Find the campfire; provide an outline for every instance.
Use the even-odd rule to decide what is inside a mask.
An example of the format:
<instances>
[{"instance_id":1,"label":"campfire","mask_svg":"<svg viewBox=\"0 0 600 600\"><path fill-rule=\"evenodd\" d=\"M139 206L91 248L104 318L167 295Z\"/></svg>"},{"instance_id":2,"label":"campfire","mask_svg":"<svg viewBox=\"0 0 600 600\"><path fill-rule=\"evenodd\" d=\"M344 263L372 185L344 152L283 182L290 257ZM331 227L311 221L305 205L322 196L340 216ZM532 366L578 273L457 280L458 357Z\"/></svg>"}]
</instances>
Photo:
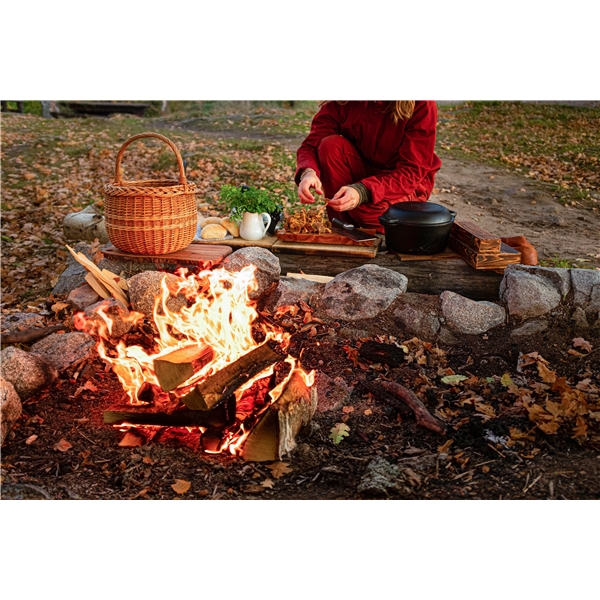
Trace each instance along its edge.
<instances>
[{"instance_id":1,"label":"campfire","mask_svg":"<svg viewBox=\"0 0 600 600\"><path fill-rule=\"evenodd\" d=\"M316 408L317 398L313 372L305 373L297 359L286 353L290 342L289 334L269 323L258 323L258 313L248 294L256 288L255 267L248 266L237 272L216 269L190 274L184 269L178 270L179 282L173 285L163 278L160 295L155 300L151 335L143 339L143 343L129 345L122 340L115 344L111 334L114 322L103 307L97 310L98 318L86 318L82 312L76 315L75 326L95 337L99 356L112 367L122 385L128 402L104 413L104 422L122 428L184 427L201 433L200 443L203 451L211 453L229 452L246 460L277 460L295 448L295 438L301 428L309 422ZM169 297L185 295L187 304L177 312L168 307ZM141 330L145 315L132 311L128 317Z\"/></svg>"}]
</instances>

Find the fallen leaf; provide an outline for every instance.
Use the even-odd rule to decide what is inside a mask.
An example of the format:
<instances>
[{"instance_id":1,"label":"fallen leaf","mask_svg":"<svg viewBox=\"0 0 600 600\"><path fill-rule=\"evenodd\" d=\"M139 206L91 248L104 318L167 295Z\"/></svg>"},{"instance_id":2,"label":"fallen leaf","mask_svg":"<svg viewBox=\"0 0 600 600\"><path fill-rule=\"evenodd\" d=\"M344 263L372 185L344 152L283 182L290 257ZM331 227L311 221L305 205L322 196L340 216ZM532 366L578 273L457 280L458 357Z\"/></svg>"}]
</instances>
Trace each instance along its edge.
<instances>
[{"instance_id":1,"label":"fallen leaf","mask_svg":"<svg viewBox=\"0 0 600 600\"><path fill-rule=\"evenodd\" d=\"M346 414L354 412L354 410L355 410L353 406L344 406L342 409L342 411Z\"/></svg>"},{"instance_id":2,"label":"fallen leaf","mask_svg":"<svg viewBox=\"0 0 600 600\"><path fill-rule=\"evenodd\" d=\"M588 352L591 352L593 348L592 344L581 337L578 337L573 339L573 345L574 347L578 347Z\"/></svg>"},{"instance_id":3,"label":"fallen leaf","mask_svg":"<svg viewBox=\"0 0 600 600\"><path fill-rule=\"evenodd\" d=\"M583 441L587 436L587 432L588 428L586 423L582 417L578 416L576 419L576 425L573 429L573 434L572 438Z\"/></svg>"},{"instance_id":4,"label":"fallen leaf","mask_svg":"<svg viewBox=\"0 0 600 600\"><path fill-rule=\"evenodd\" d=\"M447 452L454 441L455 440L451 439L446 441L443 445L438 447L437 449L438 453L442 454Z\"/></svg>"},{"instance_id":5,"label":"fallen leaf","mask_svg":"<svg viewBox=\"0 0 600 600\"><path fill-rule=\"evenodd\" d=\"M144 440L140 436L133 432L129 431L125 435L119 443L119 447L135 447L142 446Z\"/></svg>"},{"instance_id":6,"label":"fallen leaf","mask_svg":"<svg viewBox=\"0 0 600 600\"><path fill-rule=\"evenodd\" d=\"M266 489L259 485L247 485L249 486L246 486L241 490L245 493L262 493Z\"/></svg>"},{"instance_id":7,"label":"fallen leaf","mask_svg":"<svg viewBox=\"0 0 600 600\"><path fill-rule=\"evenodd\" d=\"M30 445L34 442L35 442L38 437L36 434L29 436L26 440L26 445Z\"/></svg>"},{"instance_id":8,"label":"fallen leaf","mask_svg":"<svg viewBox=\"0 0 600 600\"><path fill-rule=\"evenodd\" d=\"M278 479L284 475L289 473L293 471L293 470L288 463L282 461L278 461L268 466L269 470L271 471L272 475L275 479Z\"/></svg>"},{"instance_id":9,"label":"fallen leaf","mask_svg":"<svg viewBox=\"0 0 600 600\"><path fill-rule=\"evenodd\" d=\"M463 381L467 379L467 377L463 375L449 375L442 377L441 381L444 383L449 384L457 383Z\"/></svg>"},{"instance_id":10,"label":"fallen leaf","mask_svg":"<svg viewBox=\"0 0 600 600\"><path fill-rule=\"evenodd\" d=\"M72 448L72 444L71 444L63 438L53 446L53 449L58 451L65 452Z\"/></svg>"},{"instance_id":11,"label":"fallen leaf","mask_svg":"<svg viewBox=\"0 0 600 600\"><path fill-rule=\"evenodd\" d=\"M61 302L57 302L51 306L51 310L55 313L57 313L66 308L70 306L70 304Z\"/></svg>"},{"instance_id":12,"label":"fallen leaf","mask_svg":"<svg viewBox=\"0 0 600 600\"><path fill-rule=\"evenodd\" d=\"M547 434L556 434L561 424L557 421L552 421L547 423L542 424L538 424L538 428L542 431Z\"/></svg>"},{"instance_id":13,"label":"fallen leaf","mask_svg":"<svg viewBox=\"0 0 600 600\"><path fill-rule=\"evenodd\" d=\"M151 465L155 464L155 460L148 456L144 456L142 460L143 460L143 463Z\"/></svg>"},{"instance_id":14,"label":"fallen leaf","mask_svg":"<svg viewBox=\"0 0 600 600\"><path fill-rule=\"evenodd\" d=\"M374 412L370 409L366 409L363 414L366 416L369 416Z\"/></svg>"},{"instance_id":15,"label":"fallen leaf","mask_svg":"<svg viewBox=\"0 0 600 600\"><path fill-rule=\"evenodd\" d=\"M261 484L261 486L267 489L271 489L274 487L274 483L271 479L267 478Z\"/></svg>"},{"instance_id":16,"label":"fallen leaf","mask_svg":"<svg viewBox=\"0 0 600 600\"><path fill-rule=\"evenodd\" d=\"M339 444L343 438L349 435L350 428L344 423L338 423L333 427L331 428L329 437L333 440L334 444Z\"/></svg>"},{"instance_id":17,"label":"fallen leaf","mask_svg":"<svg viewBox=\"0 0 600 600\"><path fill-rule=\"evenodd\" d=\"M176 493L181 495L186 493L191 487L191 482L185 480L175 479L175 483L171 485L172 488Z\"/></svg>"},{"instance_id":18,"label":"fallen leaf","mask_svg":"<svg viewBox=\"0 0 600 600\"><path fill-rule=\"evenodd\" d=\"M508 387L513 384L513 382L509 374L508 373L504 373L501 378L500 382L504 387Z\"/></svg>"}]
</instances>

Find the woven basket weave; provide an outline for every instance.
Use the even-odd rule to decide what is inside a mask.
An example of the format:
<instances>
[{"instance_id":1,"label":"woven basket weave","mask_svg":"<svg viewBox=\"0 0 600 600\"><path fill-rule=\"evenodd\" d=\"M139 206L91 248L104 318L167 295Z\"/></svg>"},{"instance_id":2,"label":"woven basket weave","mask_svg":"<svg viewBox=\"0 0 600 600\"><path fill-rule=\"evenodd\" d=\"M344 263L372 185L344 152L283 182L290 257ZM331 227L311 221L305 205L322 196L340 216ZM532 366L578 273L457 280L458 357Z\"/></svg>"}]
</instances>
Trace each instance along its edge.
<instances>
[{"instance_id":1,"label":"woven basket weave","mask_svg":"<svg viewBox=\"0 0 600 600\"><path fill-rule=\"evenodd\" d=\"M123 144L117 156L116 162L115 183L104 185L106 231L109 239L113 245L123 251L136 254L147 255L169 254L187 247L192 241L195 235L197 226L197 211L195 199L196 185L187 182L183 162L179 151L172 141L162 135L154 133L143 133L132 137ZM166 143L175 153L179 169L179 181L162 180L122 181L121 162L124 151L132 142L142 138L156 138Z\"/></svg>"}]
</instances>

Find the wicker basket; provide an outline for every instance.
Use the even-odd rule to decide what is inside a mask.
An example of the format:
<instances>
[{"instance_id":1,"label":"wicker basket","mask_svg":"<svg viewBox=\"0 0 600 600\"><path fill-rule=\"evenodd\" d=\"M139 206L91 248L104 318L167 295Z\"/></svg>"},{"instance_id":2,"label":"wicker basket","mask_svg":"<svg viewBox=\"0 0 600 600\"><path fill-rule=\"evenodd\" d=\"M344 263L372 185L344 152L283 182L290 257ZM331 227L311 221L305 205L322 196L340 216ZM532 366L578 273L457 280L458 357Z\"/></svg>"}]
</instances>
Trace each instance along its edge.
<instances>
[{"instance_id":1,"label":"wicker basket","mask_svg":"<svg viewBox=\"0 0 600 600\"><path fill-rule=\"evenodd\" d=\"M187 182L183 163L179 150L168 138L156 133L143 133L132 137L123 144L117 156L116 163L115 183L104 185L106 230L109 239L114 246L126 252L144 255L156 255L173 253L186 247L191 243L195 235L197 226L197 211L195 197L196 185ZM175 153L179 169L179 181L165 180L122 181L121 162L124 151L132 142L141 138L156 138L166 143Z\"/></svg>"}]
</instances>

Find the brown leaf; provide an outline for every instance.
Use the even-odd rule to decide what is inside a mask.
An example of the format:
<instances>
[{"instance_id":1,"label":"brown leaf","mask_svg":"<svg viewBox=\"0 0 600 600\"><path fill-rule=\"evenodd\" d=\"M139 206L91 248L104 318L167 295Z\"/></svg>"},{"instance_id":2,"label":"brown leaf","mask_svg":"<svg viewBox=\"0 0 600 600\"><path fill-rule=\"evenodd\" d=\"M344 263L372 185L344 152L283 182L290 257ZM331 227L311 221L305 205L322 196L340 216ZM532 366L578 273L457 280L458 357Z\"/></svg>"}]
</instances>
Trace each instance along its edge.
<instances>
[{"instance_id":1,"label":"brown leaf","mask_svg":"<svg viewBox=\"0 0 600 600\"><path fill-rule=\"evenodd\" d=\"M245 493L261 493L266 489L259 485L252 485L252 484L244 487L242 491Z\"/></svg>"},{"instance_id":2,"label":"brown leaf","mask_svg":"<svg viewBox=\"0 0 600 600\"><path fill-rule=\"evenodd\" d=\"M35 442L38 437L36 434L30 436L25 440L26 445L30 445Z\"/></svg>"},{"instance_id":3,"label":"brown leaf","mask_svg":"<svg viewBox=\"0 0 600 600\"><path fill-rule=\"evenodd\" d=\"M592 344L581 337L578 337L573 339L573 346L577 348L578 347L588 352L591 352L593 348Z\"/></svg>"},{"instance_id":4,"label":"brown leaf","mask_svg":"<svg viewBox=\"0 0 600 600\"><path fill-rule=\"evenodd\" d=\"M274 483L271 479L267 478L261 483L261 486L267 489L271 489L274 487Z\"/></svg>"},{"instance_id":5,"label":"brown leaf","mask_svg":"<svg viewBox=\"0 0 600 600\"><path fill-rule=\"evenodd\" d=\"M278 461L268 466L271 471L272 475L275 479L279 479L284 475L289 473L293 471L293 470L288 463L282 461Z\"/></svg>"},{"instance_id":6,"label":"brown leaf","mask_svg":"<svg viewBox=\"0 0 600 600\"><path fill-rule=\"evenodd\" d=\"M119 447L135 447L142 446L143 442L143 438L134 432L132 431L128 431L119 443Z\"/></svg>"},{"instance_id":7,"label":"brown leaf","mask_svg":"<svg viewBox=\"0 0 600 600\"><path fill-rule=\"evenodd\" d=\"M63 438L53 446L53 449L58 451L65 452L72 448L72 444L71 444Z\"/></svg>"},{"instance_id":8,"label":"brown leaf","mask_svg":"<svg viewBox=\"0 0 600 600\"><path fill-rule=\"evenodd\" d=\"M454 440L450 439L443 444L443 445L438 447L437 449L438 453L442 454L443 453L447 453L451 445L453 444Z\"/></svg>"},{"instance_id":9,"label":"brown leaf","mask_svg":"<svg viewBox=\"0 0 600 600\"><path fill-rule=\"evenodd\" d=\"M355 410L353 406L344 406L342 409L343 412L347 414L353 412Z\"/></svg>"},{"instance_id":10,"label":"brown leaf","mask_svg":"<svg viewBox=\"0 0 600 600\"><path fill-rule=\"evenodd\" d=\"M370 409L366 409L363 414L366 416L369 416L374 412Z\"/></svg>"},{"instance_id":11,"label":"brown leaf","mask_svg":"<svg viewBox=\"0 0 600 600\"><path fill-rule=\"evenodd\" d=\"M175 479L175 483L171 485L172 488L176 493L181 495L186 493L191 487L191 482L185 480Z\"/></svg>"}]
</instances>

